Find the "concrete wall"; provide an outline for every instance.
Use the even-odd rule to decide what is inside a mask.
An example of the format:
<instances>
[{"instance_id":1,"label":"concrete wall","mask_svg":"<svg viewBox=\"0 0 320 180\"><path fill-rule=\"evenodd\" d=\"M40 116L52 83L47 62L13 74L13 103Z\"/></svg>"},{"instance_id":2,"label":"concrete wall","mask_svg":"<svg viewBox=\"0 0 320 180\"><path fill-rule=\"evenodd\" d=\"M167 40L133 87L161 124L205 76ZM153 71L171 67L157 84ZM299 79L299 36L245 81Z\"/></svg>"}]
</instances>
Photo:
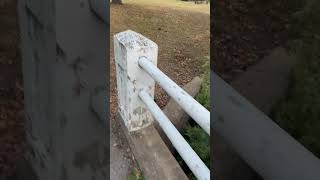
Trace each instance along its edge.
<instances>
[{"instance_id":1,"label":"concrete wall","mask_svg":"<svg viewBox=\"0 0 320 180\"><path fill-rule=\"evenodd\" d=\"M109 143L108 104L109 72L108 54L109 46L109 39L108 25L102 21L91 10L88 1L80 0L19 0L19 12L21 39L21 47L23 63L23 71L27 128L26 130L29 147L29 151L26 156L35 173L35 179L61 180L74 179L80 180L95 179L106 179L109 175ZM97 110L93 108L91 104L99 104L106 117L98 116Z\"/></svg>"}]
</instances>

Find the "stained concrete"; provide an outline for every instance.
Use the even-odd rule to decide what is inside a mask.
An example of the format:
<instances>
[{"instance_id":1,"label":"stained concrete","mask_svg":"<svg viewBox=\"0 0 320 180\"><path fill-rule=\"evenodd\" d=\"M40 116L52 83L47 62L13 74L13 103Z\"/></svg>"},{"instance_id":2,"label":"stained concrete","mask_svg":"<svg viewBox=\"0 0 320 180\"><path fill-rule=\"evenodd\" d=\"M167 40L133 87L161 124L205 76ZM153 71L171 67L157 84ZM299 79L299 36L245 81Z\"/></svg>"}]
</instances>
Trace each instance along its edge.
<instances>
[{"instance_id":1,"label":"stained concrete","mask_svg":"<svg viewBox=\"0 0 320 180\"><path fill-rule=\"evenodd\" d=\"M128 176L132 171L135 166L133 158L133 156L126 141L123 137L119 137L119 134L117 135L111 128L110 133L110 180L122 180L127 179ZM123 136L123 134L121 135L120 133L120 136Z\"/></svg>"},{"instance_id":2,"label":"stained concrete","mask_svg":"<svg viewBox=\"0 0 320 180\"><path fill-rule=\"evenodd\" d=\"M21 45L21 55L23 62L24 98L26 123L26 136L27 144L31 146L25 156L35 172L37 179L56 180L56 179L77 180L92 179L99 180L106 179L109 175L109 151L108 124L109 120L108 105L109 74L108 57L109 42L106 38L109 34L109 27L92 12L88 1L72 0L68 1L58 0L19 0L18 5ZM99 93L105 94L99 100L103 110L104 117L99 117L93 109L91 101Z\"/></svg>"}]
</instances>

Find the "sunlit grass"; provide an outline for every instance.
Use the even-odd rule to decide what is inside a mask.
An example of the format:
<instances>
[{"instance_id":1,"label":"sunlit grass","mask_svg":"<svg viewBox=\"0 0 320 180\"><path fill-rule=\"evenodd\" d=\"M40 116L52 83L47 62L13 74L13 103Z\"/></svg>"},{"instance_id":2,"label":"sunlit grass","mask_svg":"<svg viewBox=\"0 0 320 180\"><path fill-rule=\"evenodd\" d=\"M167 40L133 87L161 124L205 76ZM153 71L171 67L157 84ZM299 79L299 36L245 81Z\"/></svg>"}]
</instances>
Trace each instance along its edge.
<instances>
[{"instance_id":1,"label":"sunlit grass","mask_svg":"<svg viewBox=\"0 0 320 180\"><path fill-rule=\"evenodd\" d=\"M205 13L209 14L210 12L210 3L208 4L195 4L194 1L190 1L172 0L125 0L122 2L129 4L135 4L144 6L148 6L147 8L163 7L167 7L177 9L181 9L188 10L192 11Z\"/></svg>"}]
</instances>

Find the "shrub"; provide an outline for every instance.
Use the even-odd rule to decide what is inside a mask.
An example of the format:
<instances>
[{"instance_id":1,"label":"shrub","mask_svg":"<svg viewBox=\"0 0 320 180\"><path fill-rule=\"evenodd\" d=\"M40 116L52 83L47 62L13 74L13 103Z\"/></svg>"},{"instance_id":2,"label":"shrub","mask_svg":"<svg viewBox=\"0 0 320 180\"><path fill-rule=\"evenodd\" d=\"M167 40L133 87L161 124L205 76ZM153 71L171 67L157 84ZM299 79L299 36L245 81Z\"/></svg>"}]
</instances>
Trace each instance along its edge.
<instances>
[{"instance_id":1,"label":"shrub","mask_svg":"<svg viewBox=\"0 0 320 180\"><path fill-rule=\"evenodd\" d=\"M290 47L291 53L294 53L298 59L298 63L292 75L292 82L289 88L288 96L281 102L279 104L274 111L274 119L278 122L280 126L286 130L301 143L305 146L317 156L320 157L320 75L320 26L318 22L320 22L320 2L313 0L307 0L304 7L295 13L293 14L291 30L291 35L295 40L291 42Z\"/></svg>"}]
</instances>

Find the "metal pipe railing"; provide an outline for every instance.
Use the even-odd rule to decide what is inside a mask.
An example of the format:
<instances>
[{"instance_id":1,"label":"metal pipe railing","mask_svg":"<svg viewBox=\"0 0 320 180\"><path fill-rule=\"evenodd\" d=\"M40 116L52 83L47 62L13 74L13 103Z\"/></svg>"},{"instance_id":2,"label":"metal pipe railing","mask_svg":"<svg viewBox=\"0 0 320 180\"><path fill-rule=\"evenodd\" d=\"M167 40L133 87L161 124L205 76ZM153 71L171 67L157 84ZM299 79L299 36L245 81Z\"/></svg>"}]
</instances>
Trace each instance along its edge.
<instances>
[{"instance_id":1,"label":"metal pipe railing","mask_svg":"<svg viewBox=\"0 0 320 180\"><path fill-rule=\"evenodd\" d=\"M181 88L167 76L145 57L141 57L138 61L140 67L144 70L163 88L186 112L189 116L193 118L206 133L210 135L210 112L199 103L185 91Z\"/></svg>"},{"instance_id":2,"label":"metal pipe railing","mask_svg":"<svg viewBox=\"0 0 320 180\"><path fill-rule=\"evenodd\" d=\"M210 180L210 171L195 152L179 132L174 126L171 122L158 106L150 96L148 93L143 90L139 92L139 96L149 110L157 121L167 136L182 158L196 177L201 180Z\"/></svg>"},{"instance_id":3,"label":"metal pipe railing","mask_svg":"<svg viewBox=\"0 0 320 180\"><path fill-rule=\"evenodd\" d=\"M223 138L233 149L238 154L258 173L266 180L311 180L320 179L320 160L282 129L272 120L259 110L242 96L235 90L211 70L211 82L215 83L212 91L214 96L213 109L213 115L214 123L212 126L213 130Z\"/></svg>"}]
</instances>

